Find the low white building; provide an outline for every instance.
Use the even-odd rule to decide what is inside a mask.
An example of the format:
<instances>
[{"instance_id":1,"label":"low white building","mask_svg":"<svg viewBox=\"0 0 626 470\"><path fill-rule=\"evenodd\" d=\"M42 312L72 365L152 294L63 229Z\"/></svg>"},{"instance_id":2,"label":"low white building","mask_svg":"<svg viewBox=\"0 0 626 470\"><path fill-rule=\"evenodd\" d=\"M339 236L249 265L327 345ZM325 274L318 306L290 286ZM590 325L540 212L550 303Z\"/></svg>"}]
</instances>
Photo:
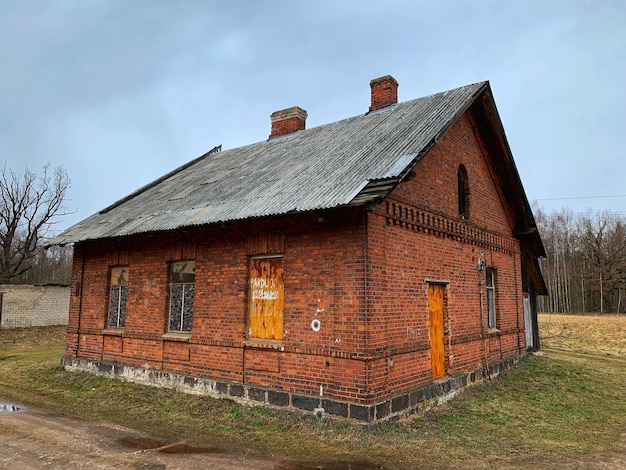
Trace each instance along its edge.
<instances>
[{"instance_id":1,"label":"low white building","mask_svg":"<svg viewBox=\"0 0 626 470\"><path fill-rule=\"evenodd\" d=\"M58 325L67 325L68 321L70 290L70 286L48 285L35 286L31 285L0 285L0 329Z\"/></svg>"}]
</instances>

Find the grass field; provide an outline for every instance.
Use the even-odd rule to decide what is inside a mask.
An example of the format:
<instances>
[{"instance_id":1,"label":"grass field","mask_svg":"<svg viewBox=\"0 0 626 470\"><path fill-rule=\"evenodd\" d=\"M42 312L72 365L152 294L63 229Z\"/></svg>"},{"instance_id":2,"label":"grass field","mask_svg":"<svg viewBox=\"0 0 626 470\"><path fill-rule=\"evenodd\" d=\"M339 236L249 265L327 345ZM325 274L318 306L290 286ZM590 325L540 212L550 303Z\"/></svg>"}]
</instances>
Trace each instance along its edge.
<instances>
[{"instance_id":1,"label":"grass field","mask_svg":"<svg viewBox=\"0 0 626 470\"><path fill-rule=\"evenodd\" d=\"M233 450L248 447L267 456L278 455L289 457L293 463L288 469L404 469L427 468L439 469L526 468L612 468L597 465L623 454L626 431L626 362L624 355L626 317L605 317L540 315L544 347L549 347L543 356L530 356L492 382L469 389L456 399L427 414L368 430L343 420L319 421L310 416L245 407L228 400L218 400L64 371L58 362L63 353L64 330L60 328L38 328L19 330L0 330L0 395L2 399L93 421L107 421L144 431L163 439L183 439L191 445Z\"/></svg>"},{"instance_id":2,"label":"grass field","mask_svg":"<svg viewBox=\"0 0 626 470\"><path fill-rule=\"evenodd\" d=\"M582 315L556 314L539 314L539 323L543 347L574 351L611 356L626 357L626 314Z\"/></svg>"}]
</instances>

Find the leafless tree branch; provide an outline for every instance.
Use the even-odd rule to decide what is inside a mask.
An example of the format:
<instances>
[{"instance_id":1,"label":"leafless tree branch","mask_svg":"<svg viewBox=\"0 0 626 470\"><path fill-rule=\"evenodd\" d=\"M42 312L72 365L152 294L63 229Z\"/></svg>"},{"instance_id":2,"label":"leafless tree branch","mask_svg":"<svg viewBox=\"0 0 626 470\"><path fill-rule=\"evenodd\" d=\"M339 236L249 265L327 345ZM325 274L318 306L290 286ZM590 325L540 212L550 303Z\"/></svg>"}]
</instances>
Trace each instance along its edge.
<instances>
[{"instance_id":1,"label":"leafless tree branch","mask_svg":"<svg viewBox=\"0 0 626 470\"><path fill-rule=\"evenodd\" d=\"M42 243L50 234L51 227L63 216L68 214L63 205L71 182L66 170L60 166L51 171L50 164L46 164L40 176L26 168L21 176L4 166L0 174L0 283L9 283L32 268L32 264Z\"/></svg>"}]
</instances>

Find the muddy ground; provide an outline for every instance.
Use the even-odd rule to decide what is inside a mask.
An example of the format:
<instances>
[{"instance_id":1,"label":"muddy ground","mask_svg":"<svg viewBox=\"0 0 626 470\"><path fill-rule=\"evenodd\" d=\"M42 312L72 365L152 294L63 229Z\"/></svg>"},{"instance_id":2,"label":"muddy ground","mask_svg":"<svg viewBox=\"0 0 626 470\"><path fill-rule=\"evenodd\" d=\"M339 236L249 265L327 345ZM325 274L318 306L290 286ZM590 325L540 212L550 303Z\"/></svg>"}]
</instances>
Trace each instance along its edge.
<instances>
[{"instance_id":1,"label":"muddy ground","mask_svg":"<svg viewBox=\"0 0 626 470\"><path fill-rule=\"evenodd\" d=\"M199 448L189 446L183 442L165 442L128 428L110 424L99 424L64 417L45 412L25 409L12 410L12 404L8 407L0 405L0 469L38 470L43 469L87 469L91 470L118 469L189 469L238 470L243 469L266 470L351 470L362 469L373 470L374 467L348 463L313 465L286 461L280 457L269 458L241 449L236 451L209 447ZM626 434L620 441L612 444L611 450L595 456L595 461L537 462L535 468L574 470L626 470Z\"/></svg>"},{"instance_id":2,"label":"muddy ground","mask_svg":"<svg viewBox=\"0 0 626 470\"><path fill-rule=\"evenodd\" d=\"M260 470L286 468L284 462L270 460L242 451L236 453L228 452L215 448L192 448L182 443L158 441L133 430L109 424L96 424L67 418L33 410L8 411L0 408L0 469L7 469L121 469L214 469L225 470L256 469Z\"/></svg>"},{"instance_id":3,"label":"muddy ground","mask_svg":"<svg viewBox=\"0 0 626 470\"><path fill-rule=\"evenodd\" d=\"M110 424L100 424L68 418L50 413L22 408L16 411L6 405L0 405L0 469L38 470L43 469L87 469L91 470L118 469L176 469L197 470L201 469L224 470L252 469L257 470L354 470L359 469L373 470L374 467L345 462L341 464L305 464L287 461L279 457L269 458L241 449L236 451L217 448L197 448L189 446L182 442L165 442L128 428ZM544 462L539 461L531 466L537 468L572 470L626 470L626 434L620 441L612 444L611 450L597 455L595 461ZM394 468L391 463L386 468Z\"/></svg>"},{"instance_id":4,"label":"muddy ground","mask_svg":"<svg viewBox=\"0 0 626 470\"><path fill-rule=\"evenodd\" d=\"M28 409L0 401L0 469L23 470L76 470L134 469L157 470L164 469L207 470L378 470L373 465L350 462L311 464L287 460L279 456L273 457L257 455L252 451L240 448L235 450L216 447L192 447L183 442L166 442L128 428L107 423L99 424L65 417L42 411Z\"/></svg>"}]
</instances>

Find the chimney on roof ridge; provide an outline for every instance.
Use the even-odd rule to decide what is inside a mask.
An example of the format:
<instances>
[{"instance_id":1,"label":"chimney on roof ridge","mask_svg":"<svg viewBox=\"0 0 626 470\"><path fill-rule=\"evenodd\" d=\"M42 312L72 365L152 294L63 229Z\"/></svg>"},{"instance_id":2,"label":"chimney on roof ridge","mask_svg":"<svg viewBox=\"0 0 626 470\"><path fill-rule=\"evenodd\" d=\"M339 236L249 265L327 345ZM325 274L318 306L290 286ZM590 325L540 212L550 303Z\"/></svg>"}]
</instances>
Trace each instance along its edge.
<instances>
[{"instance_id":1,"label":"chimney on roof ridge","mask_svg":"<svg viewBox=\"0 0 626 470\"><path fill-rule=\"evenodd\" d=\"M306 121L308 114L304 109L296 106L290 108L275 112L271 114L271 133L269 137L270 139L291 134L297 131L305 129Z\"/></svg>"},{"instance_id":2,"label":"chimney on roof ridge","mask_svg":"<svg viewBox=\"0 0 626 470\"><path fill-rule=\"evenodd\" d=\"M385 108L394 104L397 104L398 100L397 90L398 86L398 82L390 74L382 77L374 79L370 81L371 93L371 105L369 109L370 112Z\"/></svg>"}]
</instances>

